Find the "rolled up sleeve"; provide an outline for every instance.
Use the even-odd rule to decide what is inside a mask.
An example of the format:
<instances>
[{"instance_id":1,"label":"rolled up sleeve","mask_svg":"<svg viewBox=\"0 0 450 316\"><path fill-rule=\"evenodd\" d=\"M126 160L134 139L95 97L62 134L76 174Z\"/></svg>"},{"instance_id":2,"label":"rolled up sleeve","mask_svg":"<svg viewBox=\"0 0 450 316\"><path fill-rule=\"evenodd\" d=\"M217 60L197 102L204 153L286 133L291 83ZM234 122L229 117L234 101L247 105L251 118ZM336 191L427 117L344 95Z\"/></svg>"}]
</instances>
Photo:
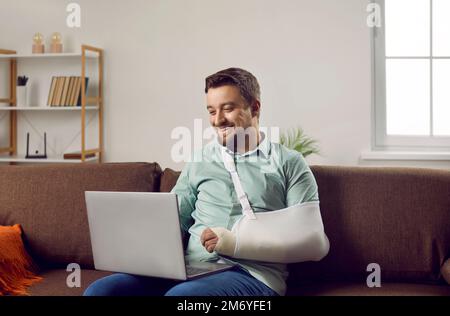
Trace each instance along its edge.
<instances>
[{"instance_id":1,"label":"rolled up sleeve","mask_svg":"<svg viewBox=\"0 0 450 316\"><path fill-rule=\"evenodd\" d=\"M286 163L284 167L287 180L286 203L287 207L300 203L319 200L318 187L315 179L306 161L301 153L295 152L286 161Z\"/></svg>"}]
</instances>

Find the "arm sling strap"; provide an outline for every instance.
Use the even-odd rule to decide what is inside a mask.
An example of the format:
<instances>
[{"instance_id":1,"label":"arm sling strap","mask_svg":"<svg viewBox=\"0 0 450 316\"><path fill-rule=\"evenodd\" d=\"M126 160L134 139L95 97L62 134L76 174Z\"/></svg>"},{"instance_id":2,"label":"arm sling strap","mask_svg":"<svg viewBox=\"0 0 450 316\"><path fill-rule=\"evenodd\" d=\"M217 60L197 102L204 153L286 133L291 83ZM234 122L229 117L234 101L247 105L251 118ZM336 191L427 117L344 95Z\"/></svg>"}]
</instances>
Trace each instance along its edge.
<instances>
[{"instance_id":1,"label":"arm sling strap","mask_svg":"<svg viewBox=\"0 0 450 316\"><path fill-rule=\"evenodd\" d=\"M223 147L222 154L224 165L231 176L236 194L242 208L243 215L234 225L230 231L222 227L215 227L211 228L219 238L215 251L220 254L236 258L278 263L290 263L308 261L319 261L329 252L329 241L324 231L319 205L319 201L305 202L282 209L266 212L254 212L242 187L233 158Z\"/></svg>"}]
</instances>

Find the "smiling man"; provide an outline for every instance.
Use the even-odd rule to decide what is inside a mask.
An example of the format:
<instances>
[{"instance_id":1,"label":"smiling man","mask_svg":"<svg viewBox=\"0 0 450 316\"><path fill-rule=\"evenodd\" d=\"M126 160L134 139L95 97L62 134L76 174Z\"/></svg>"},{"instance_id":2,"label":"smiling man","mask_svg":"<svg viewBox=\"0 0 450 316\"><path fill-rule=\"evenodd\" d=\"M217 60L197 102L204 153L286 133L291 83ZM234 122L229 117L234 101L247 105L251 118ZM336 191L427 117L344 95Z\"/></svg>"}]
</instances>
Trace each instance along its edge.
<instances>
[{"instance_id":1,"label":"smiling man","mask_svg":"<svg viewBox=\"0 0 450 316\"><path fill-rule=\"evenodd\" d=\"M242 218L244 210L236 193L232 178L223 163L222 155L224 151L232 157L243 189L253 212L268 212L285 208L309 201L318 201L318 188L312 173L301 154L276 143L271 143L263 132L259 132L259 119L261 107L260 88L256 78L248 71L237 68L230 68L216 73L206 78L205 94L210 123L216 129L218 138L204 147L200 153L205 159L187 163L172 191L178 196L181 223L182 229L189 237L186 253L186 261L218 261L221 257L216 250L220 237L213 230L218 227L229 231L237 221ZM284 295L286 291L287 265L273 260L267 262L227 257L238 265L234 269L190 281L180 282L121 274L116 274L97 281L87 289L85 295L153 295L186 296L267 296Z\"/></svg>"},{"instance_id":2,"label":"smiling man","mask_svg":"<svg viewBox=\"0 0 450 316\"><path fill-rule=\"evenodd\" d=\"M209 113L211 127L212 126L217 129L217 133L220 143L224 146L234 144L237 151L241 153L248 151L252 147L259 143L260 139L259 128L260 100L260 89L255 77L249 73L244 73L244 70L236 69L229 69L206 78L207 109ZM237 81L234 85L229 85L231 79L227 76L227 72L231 74L234 72L236 76L245 74L249 77L247 82L241 82ZM244 141L237 141L233 142L238 133L246 133Z\"/></svg>"}]
</instances>

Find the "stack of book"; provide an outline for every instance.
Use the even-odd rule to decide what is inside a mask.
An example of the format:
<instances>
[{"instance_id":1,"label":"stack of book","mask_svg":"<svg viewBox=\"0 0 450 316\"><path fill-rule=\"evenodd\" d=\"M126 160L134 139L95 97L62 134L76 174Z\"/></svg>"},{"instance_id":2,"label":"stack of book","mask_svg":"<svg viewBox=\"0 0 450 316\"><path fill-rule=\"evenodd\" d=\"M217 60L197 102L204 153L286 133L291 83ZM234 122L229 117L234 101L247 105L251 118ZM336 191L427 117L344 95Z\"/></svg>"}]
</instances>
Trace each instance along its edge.
<instances>
[{"instance_id":1,"label":"stack of book","mask_svg":"<svg viewBox=\"0 0 450 316\"><path fill-rule=\"evenodd\" d=\"M81 106L81 92L82 78L75 76L60 76L56 77L52 77L52 79L49 92L47 106ZM85 85L85 91L87 91L87 87L89 78L86 76Z\"/></svg>"}]
</instances>

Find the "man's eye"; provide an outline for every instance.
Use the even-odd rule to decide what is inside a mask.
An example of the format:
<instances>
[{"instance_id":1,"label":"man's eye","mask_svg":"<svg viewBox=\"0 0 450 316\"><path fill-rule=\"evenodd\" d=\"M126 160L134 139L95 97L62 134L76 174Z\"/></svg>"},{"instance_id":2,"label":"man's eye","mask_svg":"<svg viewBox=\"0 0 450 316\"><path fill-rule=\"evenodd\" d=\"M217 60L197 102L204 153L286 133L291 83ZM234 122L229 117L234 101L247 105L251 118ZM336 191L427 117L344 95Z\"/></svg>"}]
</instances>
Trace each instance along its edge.
<instances>
[{"instance_id":1,"label":"man's eye","mask_svg":"<svg viewBox=\"0 0 450 316\"><path fill-rule=\"evenodd\" d=\"M233 111L233 108L224 108L224 111L231 112L229 111Z\"/></svg>"},{"instance_id":2,"label":"man's eye","mask_svg":"<svg viewBox=\"0 0 450 316\"><path fill-rule=\"evenodd\" d=\"M215 115L216 112L212 111L214 112L209 112L210 115Z\"/></svg>"}]
</instances>

